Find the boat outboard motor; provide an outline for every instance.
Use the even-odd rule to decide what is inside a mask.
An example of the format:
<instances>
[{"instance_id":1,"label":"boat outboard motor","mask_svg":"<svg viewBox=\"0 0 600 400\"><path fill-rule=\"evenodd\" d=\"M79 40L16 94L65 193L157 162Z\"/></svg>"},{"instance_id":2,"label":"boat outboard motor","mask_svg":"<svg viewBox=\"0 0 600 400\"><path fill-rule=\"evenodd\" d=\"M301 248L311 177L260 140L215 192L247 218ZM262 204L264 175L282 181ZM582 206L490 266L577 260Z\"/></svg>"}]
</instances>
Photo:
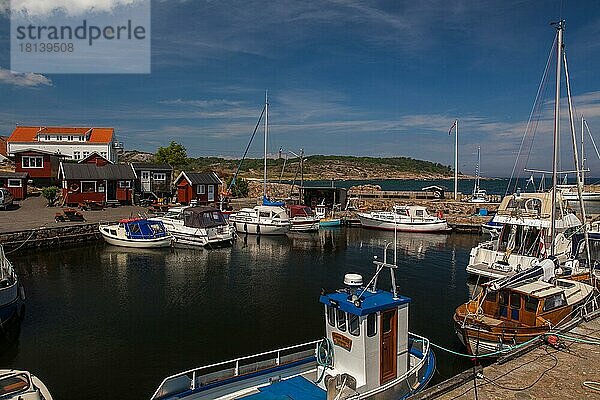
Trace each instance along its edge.
<instances>
[{"instance_id":1,"label":"boat outboard motor","mask_svg":"<svg viewBox=\"0 0 600 400\"><path fill-rule=\"evenodd\" d=\"M327 375L325 378L325 384L327 396L327 400L344 399L356 395L356 379L349 374L343 373L335 376Z\"/></svg>"}]
</instances>

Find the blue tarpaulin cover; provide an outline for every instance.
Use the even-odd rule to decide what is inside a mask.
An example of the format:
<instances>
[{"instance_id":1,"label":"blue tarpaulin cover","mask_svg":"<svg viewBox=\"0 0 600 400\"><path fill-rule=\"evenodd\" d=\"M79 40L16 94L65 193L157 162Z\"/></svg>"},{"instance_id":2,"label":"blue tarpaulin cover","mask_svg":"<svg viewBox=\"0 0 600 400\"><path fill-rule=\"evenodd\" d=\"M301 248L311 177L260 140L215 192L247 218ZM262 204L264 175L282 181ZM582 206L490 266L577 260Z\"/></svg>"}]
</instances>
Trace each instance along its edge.
<instances>
[{"instance_id":1,"label":"blue tarpaulin cover","mask_svg":"<svg viewBox=\"0 0 600 400\"><path fill-rule=\"evenodd\" d=\"M259 389L260 393L256 393L242 398L248 400L305 400L326 400L326 392L313 383L301 376L297 376L292 378L285 380L260 388Z\"/></svg>"}]
</instances>

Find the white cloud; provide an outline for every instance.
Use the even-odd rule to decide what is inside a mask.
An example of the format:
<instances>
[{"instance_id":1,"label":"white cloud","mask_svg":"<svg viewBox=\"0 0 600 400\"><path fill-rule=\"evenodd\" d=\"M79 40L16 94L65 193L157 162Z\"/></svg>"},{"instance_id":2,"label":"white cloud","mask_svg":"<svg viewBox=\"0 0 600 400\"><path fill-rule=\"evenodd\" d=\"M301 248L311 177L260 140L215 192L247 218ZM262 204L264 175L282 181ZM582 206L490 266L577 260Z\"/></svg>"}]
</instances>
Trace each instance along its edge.
<instances>
[{"instance_id":1,"label":"white cloud","mask_svg":"<svg viewBox=\"0 0 600 400\"><path fill-rule=\"evenodd\" d=\"M238 101L232 101L224 99L196 99L186 100L179 98L172 100L164 100L159 102L160 104L171 105L176 105L191 106L201 108L210 108L220 106L237 106L241 103Z\"/></svg>"},{"instance_id":2,"label":"white cloud","mask_svg":"<svg viewBox=\"0 0 600 400\"><path fill-rule=\"evenodd\" d=\"M10 7L13 12L17 12L25 14L29 16L34 16L41 17L53 14L58 11L63 12L71 16L80 15L89 12L110 12L115 8L121 6L126 6L150 0L55 0L51 1L47 0L11 0ZM7 8L4 4L3 9Z\"/></svg>"},{"instance_id":3,"label":"white cloud","mask_svg":"<svg viewBox=\"0 0 600 400\"><path fill-rule=\"evenodd\" d=\"M19 73L4 69L0 68L0 83L3 83L16 86L25 87L49 86L53 86L52 81L47 77L43 75L35 73Z\"/></svg>"}]
</instances>

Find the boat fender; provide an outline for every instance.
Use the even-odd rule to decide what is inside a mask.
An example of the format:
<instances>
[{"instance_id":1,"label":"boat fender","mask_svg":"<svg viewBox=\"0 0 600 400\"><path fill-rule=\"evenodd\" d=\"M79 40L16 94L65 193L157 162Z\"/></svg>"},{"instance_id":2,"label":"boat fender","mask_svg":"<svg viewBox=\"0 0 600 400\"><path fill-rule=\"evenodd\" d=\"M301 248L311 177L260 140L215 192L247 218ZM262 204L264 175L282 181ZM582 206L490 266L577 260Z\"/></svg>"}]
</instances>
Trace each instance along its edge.
<instances>
[{"instance_id":1,"label":"boat fender","mask_svg":"<svg viewBox=\"0 0 600 400\"><path fill-rule=\"evenodd\" d=\"M257 234L260 234L261 232L260 226L261 225L257 224L256 231Z\"/></svg>"},{"instance_id":2,"label":"boat fender","mask_svg":"<svg viewBox=\"0 0 600 400\"><path fill-rule=\"evenodd\" d=\"M244 223L243 229L246 234L248 232L247 227L247 223Z\"/></svg>"},{"instance_id":3,"label":"boat fender","mask_svg":"<svg viewBox=\"0 0 600 400\"><path fill-rule=\"evenodd\" d=\"M565 344L559 340L559 338L555 335L548 335L544 336L544 342L548 345L558 350L566 348Z\"/></svg>"},{"instance_id":4,"label":"boat fender","mask_svg":"<svg viewBox=\"0 0 600 400\"><path fill-rule=\"evenodd\" d=\"M19 288L19 295L22 301L25 301L25 295L24 288L25 287L21 286Z\"/></svg>"},{"instance_id":5,"label":"boat fender","mask_svg":"<svg viewBox=\"0 0 600 400\"><path fill-rule=\"evenodd\" d=\"M439 219L443 219L444 216L443 211L439 210L441 211L438 211L437 216Z\"/></svg>"},{"instance_id":6,"label":"boat fender","mask_svg":"<svg viewBox=\"0 0 600 400\"><path fill-rule=\"evenodd\" d=\"M79 185L75 182L70 185L70 189L72 192L76 192L79 191Z\"/></svg>"}]
</instances>

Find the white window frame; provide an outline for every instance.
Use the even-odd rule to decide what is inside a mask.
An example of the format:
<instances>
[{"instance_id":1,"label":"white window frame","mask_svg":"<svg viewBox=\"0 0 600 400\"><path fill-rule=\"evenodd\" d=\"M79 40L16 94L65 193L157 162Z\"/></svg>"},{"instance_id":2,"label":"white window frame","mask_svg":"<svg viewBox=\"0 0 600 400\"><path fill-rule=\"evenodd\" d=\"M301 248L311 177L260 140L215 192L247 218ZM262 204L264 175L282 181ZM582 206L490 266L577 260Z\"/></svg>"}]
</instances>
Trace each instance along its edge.
<instances>
[{"instance_id":1,"label":"white window frame","mask_svg":"<svg viewBox=\"0 0 600 400\"><path fill-rule=\"evenodd\" d=\"M74 151L73 154L73 158L76 160L80 160L81 158L81 152L79 151Z\"/></svg>"},{"instance_id":2,"label":"white window frame","mask_svg":"<svg viewBox=\"0 0 600 400\"><path fill-rule=\"evenodd\" d=\"M85 141L85 137L86 136L80 135L78 140L81 141Z\"/></svg>"},{"instance_id":3,"label":"white window frame","mask_svg":"<svg viewBox=\"0 0 600 400\"><path fill-rule=\"evenodd\" d=\"M153 172L152 175L152 179L156 181L166 181L166 173L162 172Z\"/></svg>"},{"instance_id":4,"label":"white window frame","mask_svg":"<svg viewBox=\"0 0 600 400\"><path fill-rule=\"evenodd\" d=\"M74 140L74 136L72 135L68 135L67 138L68 141L72 141Z\"/></svg>"},{"instance_id":5,"label":"white window frame","mask_svg":"<svg viewBox=\"0 0 600 400\"><path fill-rule=\"evenodd\" d=\"M118 181L118 187L121 188L131 188L131 181L127 180L125 181Z\"/></svg>"},{"instance_id":6,"label":"white window frame","mask_svg":"<svg viewBox=\"0 0 600 400\"><path fill-rule=\"evenodd\" d=\"M43 168L44 163L43 156L22 156L21 164L22 168L36 169L40 169ZM31 159L36 160L38 159L42 161L40 166L31 166ZM25 164L25 160L27 160L27 167ZM38 162L34 162L35 165Z\"/></svg>"},{"instance_id":7,"label":"white window frame","mask_svg":"<svg viewBox=\"0 0 600 400\"><path fill-rule=\"evenodd\" d=\"M18 188L22 187L22 180L20 179L9 179L11 178L7 179L7 187L12 188ZM17 184L11 184L15 182L19 183Z\"/></svg>"},{"instance_id":8,"label":"white window frame","mask_svg":"<svg viewBox=\"0 0 600 400\"><path fill-rule=\"evenodd\" d=\"M197 194L202 195L206 193L205 184L198 184L197 187Z\"/></svg>"},{"instance_id":9,"label":"white window frame","mask_svg":"<svg viewBox=\"0 0 600 400\"><path fill-rule=\"evenodd\" d=\"M56 138L57 141L61 141L63 140L63 136L61 135L57 135Z\"/></svg>"},{"instance_id":10,"label":"white window frame","mask_svg":"<svg viewBox=\"0 0 600 400\"><path fill-rule=\"evenodd\" d=\"M90 191L84 190L83 185L89 183L93 183L94 187L94 188L93 192L97 192L97 181L81 181L80 183L80 187L81 193L87 193Z\"/></svg>"},{"instance_id":11,"label":"white window frame","mask_svg":"<svg viewBox=\"0 0 600 400\"><path fill-rule=\"evenodd\" d=\"M88 151L83 151L82 158L83 159L87 158L90 154L90 152Z\"/></svg>"}]
</instances>

